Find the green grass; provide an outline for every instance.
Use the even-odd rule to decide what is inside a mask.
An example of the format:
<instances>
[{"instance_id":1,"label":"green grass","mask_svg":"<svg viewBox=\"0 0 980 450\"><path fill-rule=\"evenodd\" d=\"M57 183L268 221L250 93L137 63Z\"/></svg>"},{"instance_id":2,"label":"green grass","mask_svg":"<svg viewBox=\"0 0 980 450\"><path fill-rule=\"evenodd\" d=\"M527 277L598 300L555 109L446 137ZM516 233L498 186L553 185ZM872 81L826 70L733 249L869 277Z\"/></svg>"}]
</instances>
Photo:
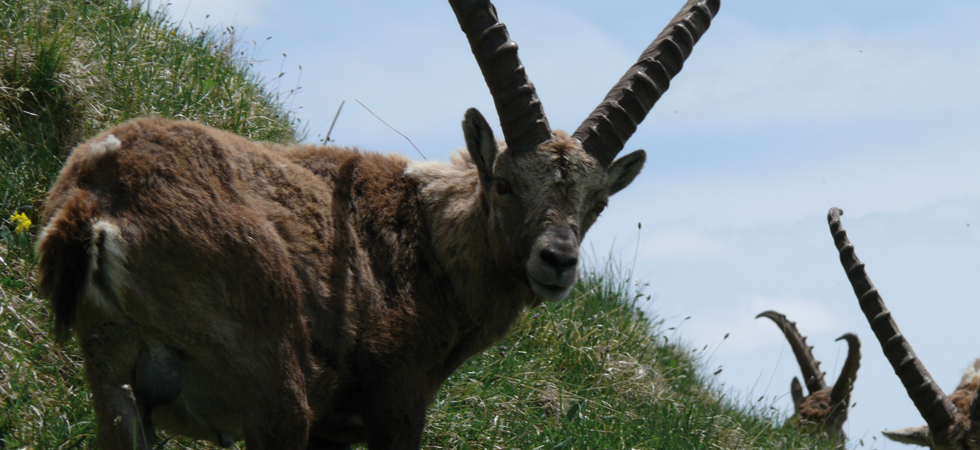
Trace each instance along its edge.
<instances>
[{"instance_id":1,"label":"green grass","mask_svg":"<svg viewBox=\"0 0 980 450\"><path fill-rule=\"evenodd\" d=\"M291 143L302 137L296 131L298 123L291 111L284 109L277 94L265 90L263 81L247 70L252 60L236 44L235 30L197 30L191 34L184 33L160 11L152 12L123 0L74 1L30 0L0 0L0 174L0 217L8 217L18 208L30 208L28 213L36 223L39 208L69 149L105 127L135 117L153 115L194 120L259 140Z\"/></svg>"},{"instance_id":2,"label":"green grass","mask_svg":"<svg viewBox=\"0 0 980 450\"><path fill-rule=\"evenodd\" d=\"M249 68L250 61L230 29L182 32L160 12L151 12L123 0L70 1L36 0L0 0L0 317L0 449L94 448L94 416L75 342L55 346L47 304L36 295L33 246L44 197L71 147L107 126L144 114L196 120L259 140L294 142L302 136L297 119ZM529 449L616 448L673 449L826 448L807 435L778 426L786 416L766 407L732 398L712 385L702 354L678 344L679 336L636 308L641 295L620 267L594 264L567 300L528 311L505 340L467 362L445 385L429 411L424 448L512 448ZM159 448L214 448L205 444L169 438ZM20 234L12 214L23 212L35 224Z\"/></svg>"},{"instance_id":3,"label":"green grass","mask_svg":"<svg viewBox=\"0 0 980 450\"><path fill-rule=\"evenodd\" d=\"M616 449L680 449L829 448L794 430L773 426L786 420L777 412L726 401L701 370L700 356L664 333L662 321L644 315L637 305L642 296L630 284L620 268L608 264L598 269L586 269L573 293L561 302L529 311L504 341L464 364L443 388L430 410L425 448Z\"/></svg>"}]
</instances>

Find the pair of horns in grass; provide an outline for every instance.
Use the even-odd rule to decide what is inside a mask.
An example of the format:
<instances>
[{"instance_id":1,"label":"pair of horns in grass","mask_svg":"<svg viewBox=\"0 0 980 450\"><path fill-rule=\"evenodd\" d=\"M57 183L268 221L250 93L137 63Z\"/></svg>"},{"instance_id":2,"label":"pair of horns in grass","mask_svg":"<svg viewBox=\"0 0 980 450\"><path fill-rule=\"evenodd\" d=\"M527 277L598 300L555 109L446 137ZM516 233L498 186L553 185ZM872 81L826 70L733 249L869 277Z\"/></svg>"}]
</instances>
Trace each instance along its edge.
<instances>
[{"instance_id":1,"label":"pair of horns in grass","mask_svg":"<svg viewBox=\"0 0 980 450\"><path fill-rule=\"evenodd\" d=\"M848 353L843 367L834 386L828 387L824 379L824 374L820 369L820 363L812 354L813 347L807 345L806 339L798 330L795 323L788 320L783 314L771 310L760 313L756 318L767 317L777 324L787 339L801 369L809 395L804 396L802 387L798 379L794 377L791 384L791 393L794 405L794 422L798 425L815 430L831 441L837 443L846 442L846 436L843 430L843 424L846 420L850 401L850 394L854 384L860 364L860 341L854 333L846 333L836 340L846 340L848 344Z\"/></svg>"}]
</instances>

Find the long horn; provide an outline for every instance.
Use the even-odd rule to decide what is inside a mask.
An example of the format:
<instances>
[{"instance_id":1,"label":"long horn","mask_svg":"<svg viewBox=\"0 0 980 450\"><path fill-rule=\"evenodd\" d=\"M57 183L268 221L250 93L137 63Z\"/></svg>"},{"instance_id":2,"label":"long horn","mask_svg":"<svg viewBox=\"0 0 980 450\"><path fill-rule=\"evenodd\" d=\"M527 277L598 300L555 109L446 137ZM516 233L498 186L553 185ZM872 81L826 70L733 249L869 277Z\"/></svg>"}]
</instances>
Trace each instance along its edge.
<instances>
[{"instance_id":1,"label":"long horn","mask_svg":"<svg viewBox=\"0 0 980 450\"><path fill-rule=\"evenodd\" d=\"M764 317L769 318L777 324L783 332L786 337L797 360L804 378L804 382L808 390L812 394L827 387L824 379L824 375L819 368L820 362L815 359L812 353L812 347L806 345L806 338L801 335L797 328L795 323L790 321L783 314L770 310L758 314L755 318Z\"/></svg>"},{"instance_id":2,"label":"long horn","mask_svg":"<svg viewBox=\"0 0 980 450\"><path fill-rule=\"evenodd\" d=\"M916 407L927 423L934 439L941 439L948 436L947 430L954 424L955 407L916 356L911 346L901 333L877 290L866 273L864 265L858 258L840 221L841 209L831 208L828 214L830 230L840 255L840 260L859 302L861 308L882 347L883 351Z\"/></svg>"},{"instance_id":3,"label":"long horn","mask_svg":"<svg viewBox=\"0 0 980 450\"><path fill-rule=\"evenodd\" d=\"M685 60L691 53L695 44L707 29L720 7L720 0L689 0L686 4L654 41L650 44L637 61L608 93L605 98L579 127L573 135L604 167L610 164L660 97L668 88L671 80L681 69Z\"/></svg>"},{"instance_id":4,"label":"long horn","mask_svg":"<svg viewBox=\"0 0 980 450\"><path fill-rule=\"evenodd\" d=\"M860 341L856 335L852 333L846 333L838 338L837 341L846 340L848 344L848 354L842 369L831 391L831 404L836 405L843 402L848 403L853 384L857 377L857 373L860 366L861 355L860 350L861 345ZM843 407L847 408L848 404Z\"/></svg>"},{"instance_id":5,"label":"long horn","mask_svg":"<svg viewBox=\"0 0 980 450\"><path fill-rule=\"evenodd\" d=\"M449 0L462 30L466 35L493 99L509 151L522 152L535 147L553 136L542 106L533 84L529 80L517 52L518 46L510 38L505 25L498 22L496 10L489 0Z\"/></svg>"}]
</instances>

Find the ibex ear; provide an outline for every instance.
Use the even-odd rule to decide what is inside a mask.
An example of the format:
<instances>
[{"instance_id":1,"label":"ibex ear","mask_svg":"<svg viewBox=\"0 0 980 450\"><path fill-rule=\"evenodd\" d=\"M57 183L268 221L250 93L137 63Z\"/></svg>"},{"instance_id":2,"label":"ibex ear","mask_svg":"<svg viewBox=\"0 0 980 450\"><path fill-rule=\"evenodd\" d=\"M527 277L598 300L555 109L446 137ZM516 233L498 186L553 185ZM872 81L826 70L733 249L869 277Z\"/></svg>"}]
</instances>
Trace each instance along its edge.
<instances>
[{"instance_id":1,"label":"ibex ear","mask_svg":"<svg viewBox=\"0 0 980 450\"><path fill-rule=\"evenodd\" d=\"M793 401L794 407L794 414L798 416L804 398L804 394L802 386L798 378L794 376L791 383L791 396Z\"/></svg>"},{"instance_id":2,"label":"ibex ear","mask_svg":"<svg viewBox=\"0 0 980 450\"><path fill-rule=\"evenodd\" d=\"M931 435L928 426L924 425L919 427L910 427L889 431L883 431L882 434L889 439L901 443L927 447L931 447L932 443Z\"/></svg>"},{"instance_id":3,"label":"ibex ear","mask_svg":"<svg viewBox=\"0 0 980 450\"><path fill-rule=\"evenodd\" d=\"M607 169L607 175L609 195L612 195L629 185L639 173L645 163L646 155L643 150L638 150L614 161Z\"/></svg>"},{"instance_id":4,"label":"ibex ear","mask_svg":"<svg viewBox=\"0 0 980 450\"><path fill-rule=\"evenodd\" d=\"M491 128L480 112L476 108L471 108L466 111L462 125L468 152L479 171L481 182L486 186L493 182L493 167L498 150L497 144Z\"/></svg>"}]
</instances>

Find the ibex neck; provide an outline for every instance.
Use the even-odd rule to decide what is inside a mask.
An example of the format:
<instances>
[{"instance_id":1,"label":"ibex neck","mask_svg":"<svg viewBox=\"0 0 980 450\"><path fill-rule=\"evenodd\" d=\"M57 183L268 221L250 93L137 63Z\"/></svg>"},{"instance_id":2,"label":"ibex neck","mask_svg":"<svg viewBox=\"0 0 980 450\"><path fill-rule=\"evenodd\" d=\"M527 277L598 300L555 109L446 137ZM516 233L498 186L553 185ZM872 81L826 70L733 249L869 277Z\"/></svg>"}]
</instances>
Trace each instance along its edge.
<instances>
[{"instance_id":1,"label":"ibex neck","mask_svg":"<svg viewBox=\"0 0 980 450\"><path fill-rule=\"evenodd\" d=\"M437 257L451 278L463 316L479 322L480 334L485 334L489 342L503 336L523 309L534 301L533 293L525 283L501 269L490 249L491 222L484 201L477 171L465 151L451 156L450 163L410 163L405 174L419 183L423 206Z\"/></svg>"}]
</instances>

